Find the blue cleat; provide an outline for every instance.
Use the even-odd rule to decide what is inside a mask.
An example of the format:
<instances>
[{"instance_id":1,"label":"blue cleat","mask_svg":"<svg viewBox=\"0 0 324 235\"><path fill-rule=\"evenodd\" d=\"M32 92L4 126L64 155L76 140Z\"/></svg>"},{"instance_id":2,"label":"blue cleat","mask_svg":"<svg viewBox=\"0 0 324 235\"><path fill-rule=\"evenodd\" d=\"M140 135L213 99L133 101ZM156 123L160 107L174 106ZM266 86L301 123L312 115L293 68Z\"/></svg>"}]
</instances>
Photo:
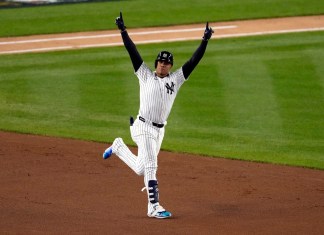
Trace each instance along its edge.
<instances>
[{"instance_id":1,"label":"blue cleat","mask_svg":"<svg viewBox=\"0 0 324 235\"><path fill-rule=\"evenodd\" d=\"M103 154L103 159L105 159L109 158L112 154L112 147L110 147L106 149Z\"/></svg>"},{"instance_id":2,"label":"blue cleat","mask_svg":"<svg viewBox=\"0 0 324 235\"><path fill-rule=\"evenodd\" d=\"M162 206L159 205L154 208L154 211L147 215L150 217L158 218L159 219L163 219L171 217L171 213L165 210Z\"/></svg>"},{"instance_id":3,"label":"blue cleat","mask_svg":"<svg viewBox=\"0 0 324 235\"><path fill-rule=\"evenodd\" d=\"M156 218L162 219L171 217L171 213L167 211L162 211L164 212L159 212L154 215L155 219Z\"/></svg>"}]
</instances>

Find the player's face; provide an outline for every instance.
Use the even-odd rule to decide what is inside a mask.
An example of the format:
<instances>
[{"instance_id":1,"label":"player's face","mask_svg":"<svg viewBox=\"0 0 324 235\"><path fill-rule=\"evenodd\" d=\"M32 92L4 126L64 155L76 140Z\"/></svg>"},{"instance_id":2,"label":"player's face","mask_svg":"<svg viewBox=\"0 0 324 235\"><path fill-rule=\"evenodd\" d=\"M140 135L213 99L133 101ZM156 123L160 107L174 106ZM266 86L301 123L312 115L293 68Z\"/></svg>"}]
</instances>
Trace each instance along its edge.
<instances>
[{"instance_id":1,"label":"player's face","mask_svg":"<svg viewBox=\"0 0 324 235\"><path fill-rule=\"evenodd\" d=\"M169 73L172 67L172 64L171 64L166 61L158 61L156 69L156 73L159 77L163 78L167 76Z\"/></svg>"}]
</instances>

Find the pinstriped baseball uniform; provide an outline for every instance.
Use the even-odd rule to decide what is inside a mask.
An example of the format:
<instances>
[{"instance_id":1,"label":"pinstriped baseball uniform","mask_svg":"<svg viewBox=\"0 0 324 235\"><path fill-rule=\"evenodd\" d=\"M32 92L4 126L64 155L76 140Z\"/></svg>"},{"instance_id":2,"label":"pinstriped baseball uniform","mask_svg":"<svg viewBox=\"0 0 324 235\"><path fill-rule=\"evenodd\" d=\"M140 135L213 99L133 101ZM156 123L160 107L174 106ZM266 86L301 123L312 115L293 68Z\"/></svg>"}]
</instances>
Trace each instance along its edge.
<instances>
[{"instance_id":1,"label":"pinstriped baseball uniform","mask_svg":"<svg viewBox=\"0 0 324 235\"><path fill-rule=\"evenodd\" d=\"M151 180L156 180L157 164L157 156L160 150L160 149L164 135L164 127L160 128L156 127L151 124L152 122L156 123L165 124L168 117L177 94L181 86L186 81L181 68L172 73L168 76L160 79L155 73L149 69L147 65L143 62L139 69L135 73L139 79L140 91L140 105L139 114L133 125L130 128L133 141L137 144L139 151L137 156L131 153L125 144L119 139L119 147L116 151L116 155L122 160L139 175L144 175L144 183L147 188L147 183ZM153 209L151 203L148 203L148 214ZM145 122L141 121L139 117L143 117Z\"/></svg>"},{"instance_id":2,"label":"pinstriped baseball uniform","mask_svg":"<svg viewBox=\"0 0 324 235\"><path fill-rule=\"evenodd\" d=\"M206 49L208 40L203 40L198 48L190 59L181 67L173 72L170 72L166 77L161 78L145 64L137 50L135 45L130 38L125 28L121 33L124 44L130 56L134 68L135 74L139 80L140 94L140 108L136 119L130 127L131 137L138 147L138 152L135 156L124 143L122 138L116 138L113 143L111 152L115 154L124 162L138 175L144 175L144 183L147 191L148 201L148 216L152 215L154 209L159 203L159 195L156 175L158 166L158 156L164 136L165 128L166 123L176 97L180 88L187 79L202 57ZM161 51L156 61L162 61L164 55ZM173 57L171 53L166 52L168 56L171 56L168 61L173 65Z\"/></svg>"},{"instance_id":3,"label":"pinstriped baseball uniform","mask_svg":"<svg viewBox=\"0 0 324 235\"><path fill-rule=\"evenodd\" d=\"M155 73L150 70L144 62L143 63L140 68L135 73L139 79L140 89L140 104L139 115L152 122L159 123L165 123L170 113L173 104L179 89L184 82L185 78L183 74L182 68L170 73L169 76L163 78L159 78Z\"/></svg>"}]
</instances>

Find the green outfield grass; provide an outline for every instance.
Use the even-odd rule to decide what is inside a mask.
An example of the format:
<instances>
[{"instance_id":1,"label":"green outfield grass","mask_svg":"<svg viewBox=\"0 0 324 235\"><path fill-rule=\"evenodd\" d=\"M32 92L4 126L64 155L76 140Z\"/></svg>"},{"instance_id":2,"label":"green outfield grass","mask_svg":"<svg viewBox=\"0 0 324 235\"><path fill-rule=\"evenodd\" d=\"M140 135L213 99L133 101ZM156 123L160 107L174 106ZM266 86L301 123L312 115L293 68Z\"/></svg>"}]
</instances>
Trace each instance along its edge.
<instances>
[{"instance_id":1,"label":"green outfield grass","mask_svg":"<svg viewBox=\"0 0 324 235\"><path fill-rule=\"evenodd\" d=\"M304 33L217 40L210 41L204 58L180 92L168 121L163 149L180 152L187 152L213 156L311 167L324 169L324 65L324 32ZM0 55L0 129L4 130L106 142L112 142L115 137L122 136L127 144L133 144L130 138L128 124L128 115L136 115L138 108L138 82L135 76L127 53L124 47L90 49L34 54L8 55ZM145 45L137 46L143 57L152 68L157 53L164 48L175 53L175 67L181 66L197 47L199 41Z\"/></svg>"},{"instance_id":2,"label":"green outfield grass","mask_svg":"<svg viewBox=\"0 0 324 235\"><path fill-rule=\"evenodd\" d=\"M197 23L209 21L224 21L242 19L263 18L287 16L303 15L324 14L324 1L318 0L266 0L262 1L254 0L199 0L201 1L191 0L181 1L167 0L161 1L134 0L132 1L120 1L89 3L36 7L21 8L17 9L4 9L0 10L0 37L9 36L70 32L96 30L115 29L114 21L120 10L123 11L126 23L129 28L166 25Z\"/></svg>"}]
</instances>

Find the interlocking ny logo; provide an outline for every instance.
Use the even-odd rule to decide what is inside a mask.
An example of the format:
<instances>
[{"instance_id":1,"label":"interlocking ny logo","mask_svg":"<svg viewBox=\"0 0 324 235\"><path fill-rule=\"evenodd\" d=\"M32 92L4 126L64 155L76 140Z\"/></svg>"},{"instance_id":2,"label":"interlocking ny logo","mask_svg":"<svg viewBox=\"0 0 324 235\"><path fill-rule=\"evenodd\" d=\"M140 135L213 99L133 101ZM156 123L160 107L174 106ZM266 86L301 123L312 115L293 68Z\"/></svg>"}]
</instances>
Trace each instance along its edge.
<instances>
[{"instance_id":1,"label":"interlocking ny logo","mask_svg":"<svg viewBox=\"0 0 324 235\"><path fill-rule=\"evenodd\" d=\"M171 96L173 91L174 93L174 85L175 85L172 81L171 83L171 87L167 82L165 86L167 89L167 94L171 94Z\"/></svg>"}]
</instances>

